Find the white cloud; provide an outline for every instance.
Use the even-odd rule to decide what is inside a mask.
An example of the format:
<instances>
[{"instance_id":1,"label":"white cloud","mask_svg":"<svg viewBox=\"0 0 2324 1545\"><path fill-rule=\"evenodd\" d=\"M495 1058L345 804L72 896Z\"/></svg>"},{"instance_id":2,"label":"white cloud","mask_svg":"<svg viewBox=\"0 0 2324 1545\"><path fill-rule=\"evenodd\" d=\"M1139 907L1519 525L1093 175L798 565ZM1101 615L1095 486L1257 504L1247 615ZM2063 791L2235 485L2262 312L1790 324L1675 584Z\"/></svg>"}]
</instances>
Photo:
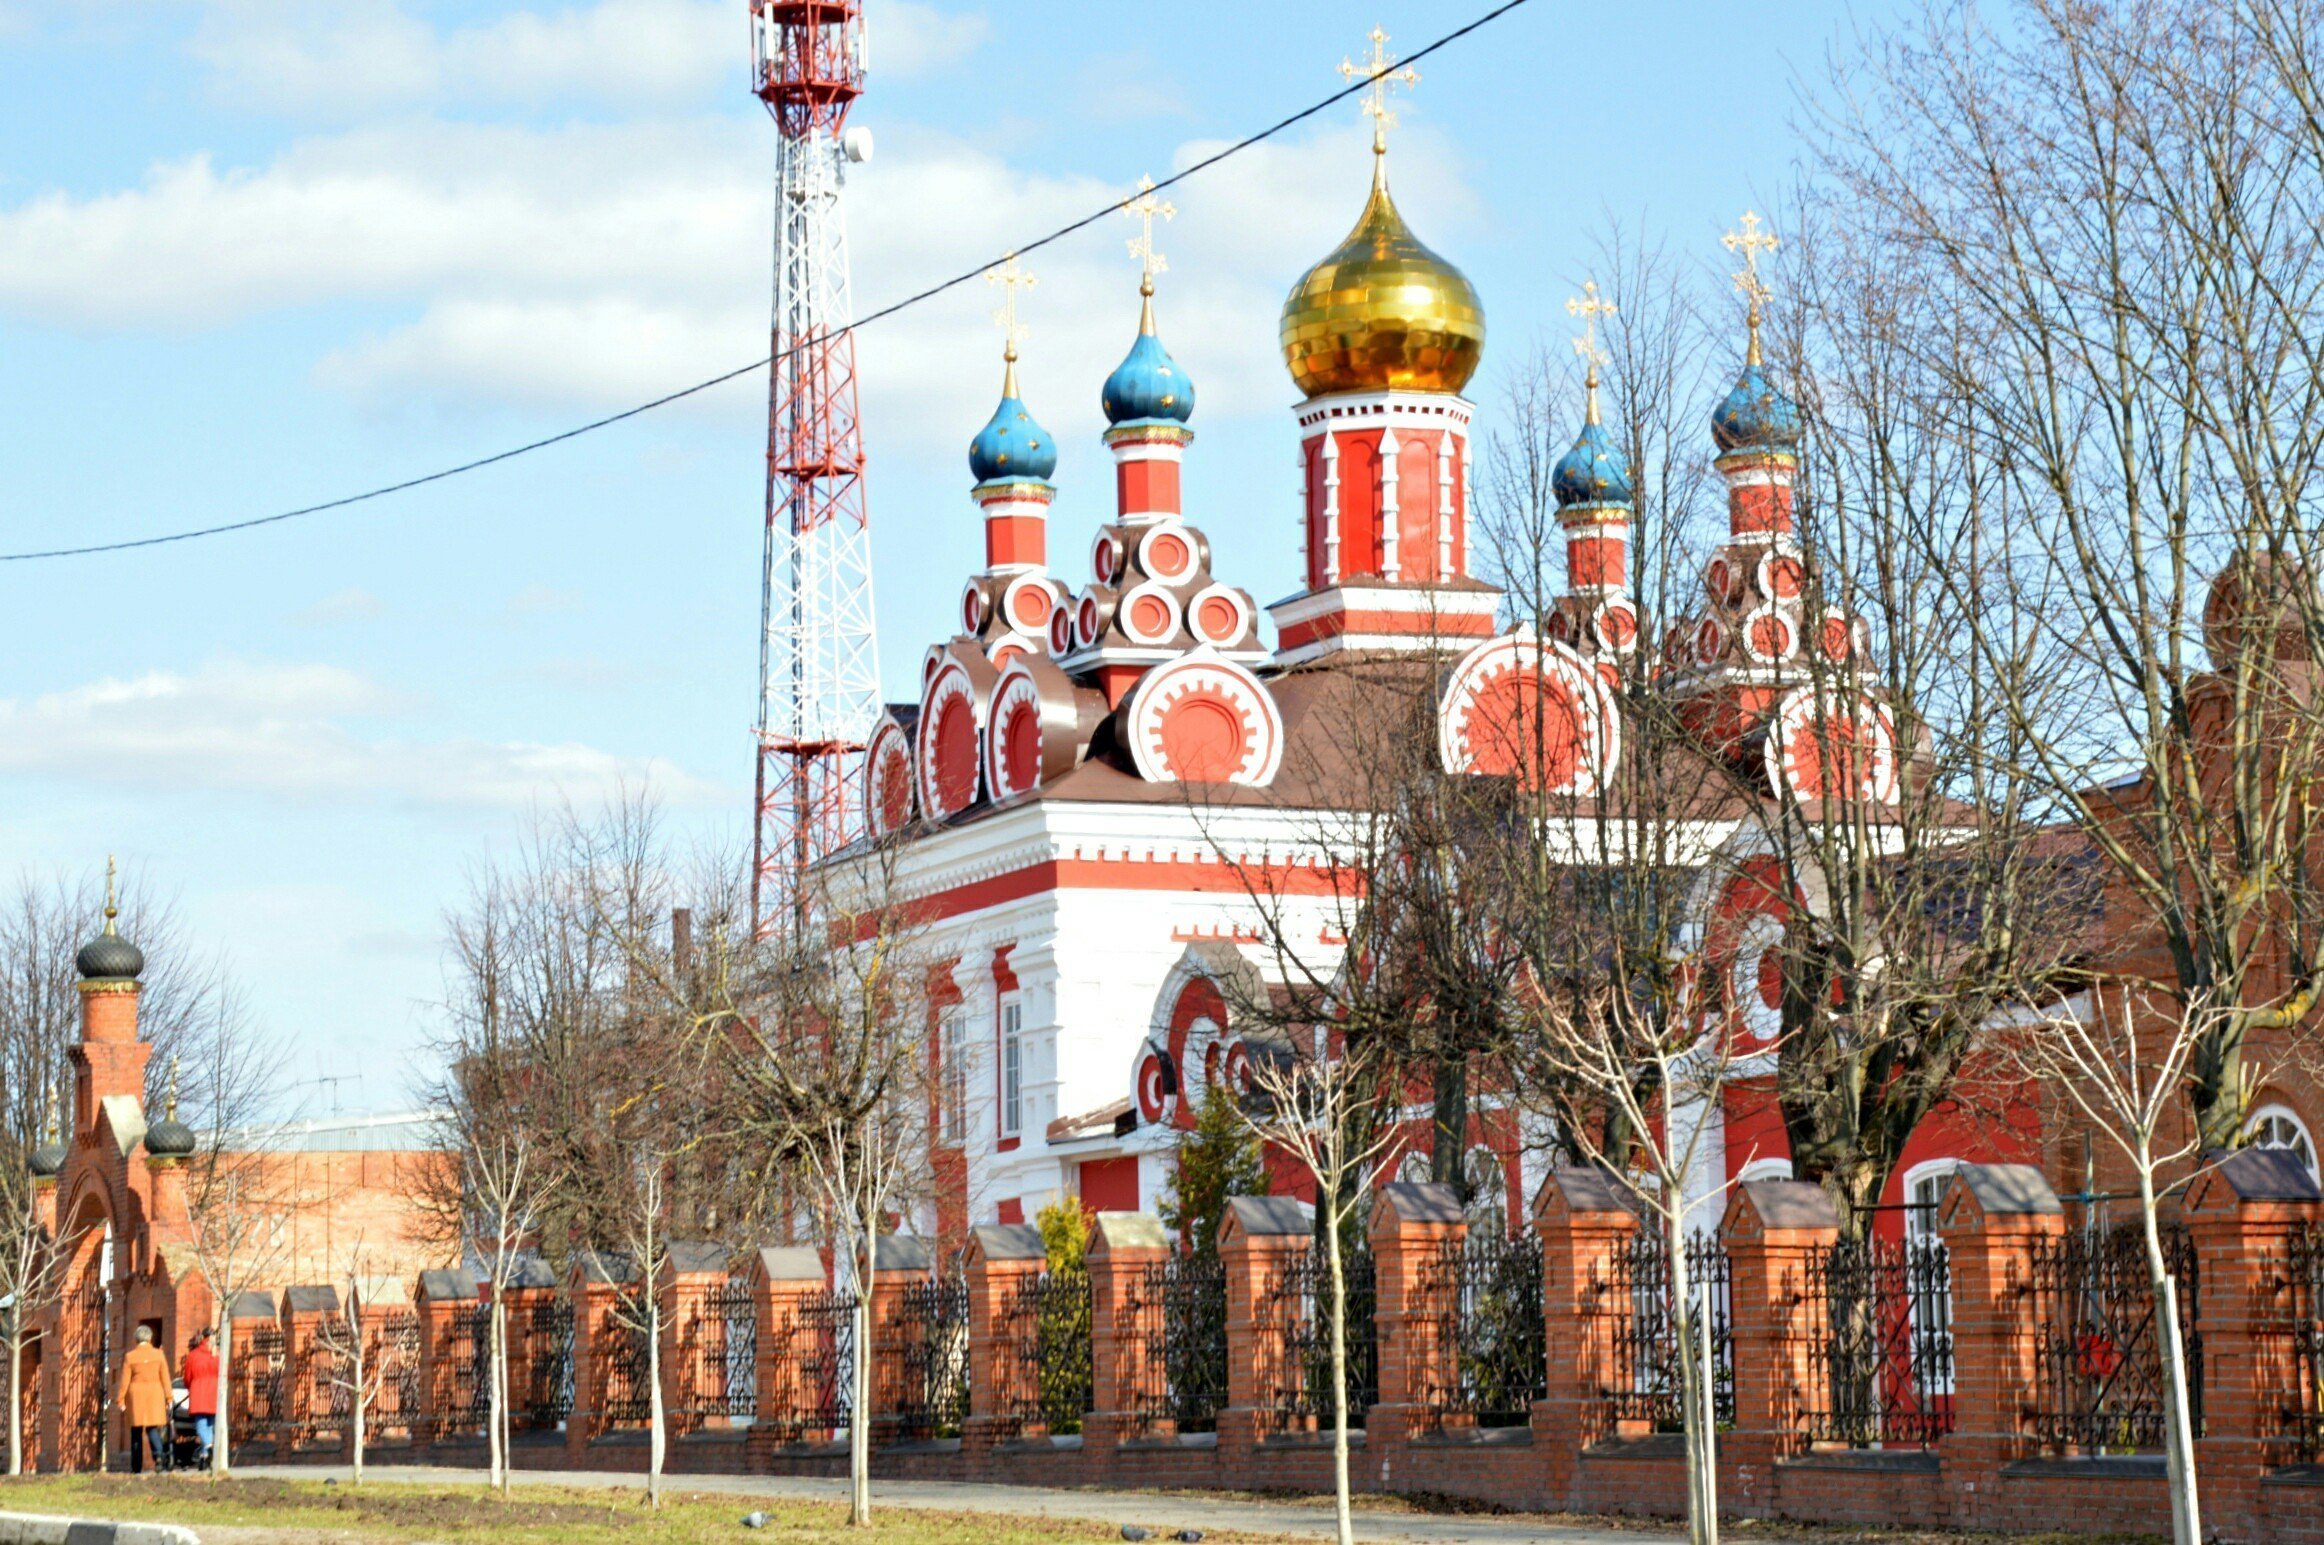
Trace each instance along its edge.
<instances>
[{"instance_id":1,"label":"white cloud","mask_svg":"<svg viewBox=\"0 0 2324 1545\"><path fill-rule=\"evenodd\" d=\"M594 106L701 105L748 89L747 35L741 0L605 0L553 9L519 11L485 22L441 29L388 0L325 4L312 0L214 0L189 44L221 99L235 105L340 120L399 106L539 105L582 100ZM874 15L872 69L900 77L928 73L968 57L987 34L984 17L901 0L886 0Z\"/></svg>"},{"instance_id":2,"label":"white cloud","mask_svg":"<svg viewBox=\"0 0 2324 1545\"><path fill-rule=\"evenodd\" d=\"M351 587L334 593L294 613L291 620L300 626L323 627L355 622L376 620L385 614L385 605L377 596L359 587Z\"/></svg>"},{"instance_id":3,"label":"white cloud","mask_svg":"<svg viewBox=\"0 0 2324 1545\"><path fill-rule=\"evenodd\" d=\"M48 193L0 212L0 308L95 329L216 327L287 307L356 300L402 316L328 349L315 367L320 383L377 407L422 400L587 412L624 407L751 360L766 347L772 129L746 118L555 128L422 123L305 140L262 167L222 170L205 158L156 166L139 187L83 198ZM1166 341L1197 382L1203 422L1280 407L1290 395L1275 348L1276 314L1285 286L1344 233L1361 205L1369 159L1358 124L1258 146L1170 192L1180 216L1160 236L1170 259L1161 300ZM1126 188L1085 176L1044 172L908 123L883 127L881 155L854 174L848 197L855 294L864 313L1121 197ZM999 377L988 287L975 282L864 332L859 346L868 435L877 451L963 445L981 421ZM1060 438L1095 432L1097 385L1130 341L1136 305L1123 216L1029 257L1042 282L1025 303L1032 330L1024 372L1029 401ZM1452 253L1476 202L1441 142L1422 130L1399 142L1397 184L1414 223ZM764 386L743 382L690 405L695 410L755 419ZM1195 140L1177 150L1179 167L1218 147Z\"/></svg>"},{"instance_id":4,"label":"white cloud","mask_svg":"<svg viewBox=\"0 0 2324 1545\"><path fill-rule=\"evenodd\" d=\"M396 737L378 733L379 721L410 721L417 704L339 666L225 660L188 672L156 671L26 698L0 700L0 773L134 787L198 788L321 802L514 809L567 797L586 802L626 788L650 788L675 806L716 805L732 794L659 758L626 758L581 744Z\"/></svg>"}]
</instances>

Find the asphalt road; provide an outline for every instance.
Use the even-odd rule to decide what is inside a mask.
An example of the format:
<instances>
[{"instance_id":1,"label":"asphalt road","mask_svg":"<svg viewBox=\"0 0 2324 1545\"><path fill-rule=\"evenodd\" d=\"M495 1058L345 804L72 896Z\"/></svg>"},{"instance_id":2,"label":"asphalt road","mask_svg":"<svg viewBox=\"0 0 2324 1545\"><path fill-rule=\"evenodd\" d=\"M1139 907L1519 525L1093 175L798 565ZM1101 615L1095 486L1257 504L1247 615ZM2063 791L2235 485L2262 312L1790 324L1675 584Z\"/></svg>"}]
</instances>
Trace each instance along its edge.
<instances>
[{"instance_id":1,"label":"asphalt road","mask_svg":"<svg viewBox=\"0 0 2324 1545\"><path fill-rule=\"evenodd\" d=\"M1273 1501L1086 1489L1052 1489L963 1482L880 1480L874 1482L874 1506L1084 1519L1108 1525L1139 1524L1154 1531L1157 1543L1183 1528L1330 1539L1335 1532L1329 1499ZM1660 1545L1684 1538L1681 1531L1614 1529L1569 1524L1534 1516L1442 1515L1367 1510L1359 1499L1354 1516L1359 1540L1412 1542L1416 1545ZM676 1474L664 1477L672 1492L845 1501L844 1479ZM519 1470L514 1483L520 1488L539 1486L640 1488L643 1478L636 1473ZM367 1468L371 1478L395 1482L482 1485L479 1470L376 1464ZM313 1481L348 1474L342 1467L302 1466L236 1467L235 1475ZM1754 1545L1777 1545L1771 1538L1754 1534Z\"/></svg>"}]
</instances>

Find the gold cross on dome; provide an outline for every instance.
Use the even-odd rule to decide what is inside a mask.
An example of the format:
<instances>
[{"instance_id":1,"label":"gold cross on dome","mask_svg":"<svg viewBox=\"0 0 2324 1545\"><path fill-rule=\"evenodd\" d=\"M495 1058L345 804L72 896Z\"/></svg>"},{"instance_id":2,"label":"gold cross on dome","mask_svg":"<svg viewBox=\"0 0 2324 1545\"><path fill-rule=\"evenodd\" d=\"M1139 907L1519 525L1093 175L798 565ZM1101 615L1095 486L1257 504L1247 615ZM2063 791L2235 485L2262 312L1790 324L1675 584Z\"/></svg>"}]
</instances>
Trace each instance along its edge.
<instances>
[{"instance_id":1,"label":"gold cross on dome","mask_svg":"<svg viewBox=\"0 0 2324 1545\"><path fill-rule=\"evenodd\" d=\"M1141 235L1127 242L1129 255L1141 262L1141 293L1150 296L1153 292L1153 278L1167 269L1166 259L1154 244L1154 222L1157 217L1164 221L1173 219L1176 212L1173 204L1155 197L1155 183L1150 175L1140 178L1139 193L1121 204L1122 211L1141 222Z\"/></svg>"},{"instance_id":2,"label":"gold cross on dome","mask_svg":"<svg viewBox=\"0 0 2324 1545\"><path fill-rule=\"evenodd\" d=\"M1361 75L1371 84L1363 103L1363 111L1374 123L1374 149L1376 154L1385 154L1387 130L1395 126L1397 121L1388 103L1391 88L1399 86L1409 89L1417 84L1420 76L1411 65L1396 71L1395 61L1386 49L1389 35L1377 25L1369 33L1370 57L1360 65L1352 59L1344 58L1338 70L1343 78L1352 81Z\"/></svg>"},{"instance_id":3,"label":"gold cross on dome","mask_svg":"<svg viewBox=\"0 0 2324 1545\"><path fill-rule=\"evenodd\" d=\"M1595 281L1585 281L1582 295L1568 298L1566 305L1569 314L1582 320L1585 332L1574 340L1575 351L1584 361L1593 383L1598 365L1607 361L1608 357L1596 340L1596 326L1600 318L1615 315L1617 311L1615 303L1600 297Z\"/></svg>"},{"instance_id":4,"label":"gold cross on dome","mask_svg":"<svg viewBox=\"0 0 2324 1545\"><path fill-rule=\"evenodd\" d=\"M1012 363L1018 358L1018 345L1027 332L1017 315L1017 297L1019 289L1028 289L1037 285L1037 277L1020 266L1017 254L1012 251L1002 262L985 273L987 283L1002 286L1003 305L993 312L993 320L1003 328L1005 343L1005 359Z\"/></svg>"},{"instance_id":5,"label":"gold cross on dome","mask_svg":"<svg viewBox=\"0 0 2324 1545\"><path fill-rule=\"evenodd\" d=\"M1734 283L1749 301L1752 322L1756 325L1761 307L1770 292L1756 270L1761 253L1774 251L1779 245L1779 239L1771 230L1761 231L1761 217L1748 209L1740 219L1740 230L1726 233L1721 242L1730 253L1739 253L1747 266L1733 274Z\"/></svg>"}]
</instances>

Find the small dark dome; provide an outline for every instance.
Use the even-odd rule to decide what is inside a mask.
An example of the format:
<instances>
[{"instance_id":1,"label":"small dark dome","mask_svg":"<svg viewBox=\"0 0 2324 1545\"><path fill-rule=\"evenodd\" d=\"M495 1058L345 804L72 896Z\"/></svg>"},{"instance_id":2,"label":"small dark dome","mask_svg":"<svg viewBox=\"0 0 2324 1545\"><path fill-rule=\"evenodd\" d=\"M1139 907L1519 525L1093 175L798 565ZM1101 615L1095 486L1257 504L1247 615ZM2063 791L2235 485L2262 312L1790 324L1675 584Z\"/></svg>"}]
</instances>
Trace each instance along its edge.
<instances>
[{"instance_id":1,"label":"small dark dome","mask_svg":"<svg viewBox=\"0 0 2324 1545\"><path fill-rule=\"evenodd\" d=\"M144 963L142 953L136 946L116 932L109 921L105 931L81 947L77 955L78 973L85 980L132 980L141 975Z\"/></svg>"},{"instance_id":2,"label":"small dark dome","mask_svg":"<svg viewBox=\"0 0 2324 1545\"><path fill-rule=\"evenodd\" d=\"M196 1134L170 1114L148 1128L143 1141L149 1157L165 1159L181 1159L189 1156L194 1152L197 1140Z\"/></svg>"},{"instance_id":3,"label":"small dark dome","mask_svg":"<svg viewBox=\"0 0 2324 1545\"><path fill-rule=\"evenodd\" d=\"M61 1173L67 1158L67 1150L61 1142L53 1138L33 1148L28 1161L28 1169L32 1176L39 1179L52 1179Z\"/></svg>"}]
</instances>

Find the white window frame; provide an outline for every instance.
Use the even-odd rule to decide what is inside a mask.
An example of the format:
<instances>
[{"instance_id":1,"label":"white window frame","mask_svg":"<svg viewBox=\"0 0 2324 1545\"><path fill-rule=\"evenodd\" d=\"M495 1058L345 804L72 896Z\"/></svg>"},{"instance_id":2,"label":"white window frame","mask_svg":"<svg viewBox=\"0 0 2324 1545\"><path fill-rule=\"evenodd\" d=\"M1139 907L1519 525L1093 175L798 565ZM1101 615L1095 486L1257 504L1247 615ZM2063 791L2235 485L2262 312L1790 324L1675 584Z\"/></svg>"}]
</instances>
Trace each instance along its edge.
<instances>
[{"instance_id":1,"label":"white window frame","mask_svg":"<svg viewBox=\"0 0 2324 1545\"><path fill-rule=\"evenodd\" d=\"M1946 1157L1920 1162L1906 1171L1899 1187L1905 1204L1903 1233L1907 1251L1932 1245L1944 1249L1934 1208L1914 1206L1923 1185L1930 1185L1929 1201L1933 1203L1941 1197L1945 1183L1969 1161L1956 1157ZM1947 1355L1937 1363L1945 1372L1925 1394L1950 1397L1955 1391L1954 1357ZM1924 1337L1941 1333L1924 1323L1924 1308L1918 1295L1910 1297L1911 1332L1917 1342ZM1950 1323L1941 1332L1949 1341L1953 1336Z\"/></svg>"},{"instance_id":2,"label":"white window frame","mask_svg":"<svg viewBox=\"0 0 2324 1545\"><path fill-rule=\"evenodd\" d=\"M998 1004L1000 1135L1004 1138L1021 1137L1024 1123L1024 1072L1023 1000L1017 994L1002 996Z\"/></svg>"},{"instance_id":3,"label":"white window frame","mask_svg":"<svg viewBox=\"0 0 2324 1545\"><path fill-rule=\"evenodd\" d=\"M939 1011L938 1052L940 1060L940 1131L943 1142L958 1145L967 1137L967 1099L969 1050L968 1017L965 1005L953 1002Z\"/></svg>"},{"instance_id":4,"label":"white window frame","mask_svg":"<svg viewBox=\"0 0 2324 1545\"><path fill-rule=\"evenodd\" d=\"M2288 1104L2272 1102L2253 1111L2245 1126L2246 1139L2255 1137L2262 1123L2278 1120L2289 1125L2304 1146L2306 1164L2312 1180L2319 1177L2319 1158L2313 1134L2307 1124ZM2289 1145L2280 1143L2252 1144L2273 1151L2300 1152Z\"/></svg>"}]
</instances>

